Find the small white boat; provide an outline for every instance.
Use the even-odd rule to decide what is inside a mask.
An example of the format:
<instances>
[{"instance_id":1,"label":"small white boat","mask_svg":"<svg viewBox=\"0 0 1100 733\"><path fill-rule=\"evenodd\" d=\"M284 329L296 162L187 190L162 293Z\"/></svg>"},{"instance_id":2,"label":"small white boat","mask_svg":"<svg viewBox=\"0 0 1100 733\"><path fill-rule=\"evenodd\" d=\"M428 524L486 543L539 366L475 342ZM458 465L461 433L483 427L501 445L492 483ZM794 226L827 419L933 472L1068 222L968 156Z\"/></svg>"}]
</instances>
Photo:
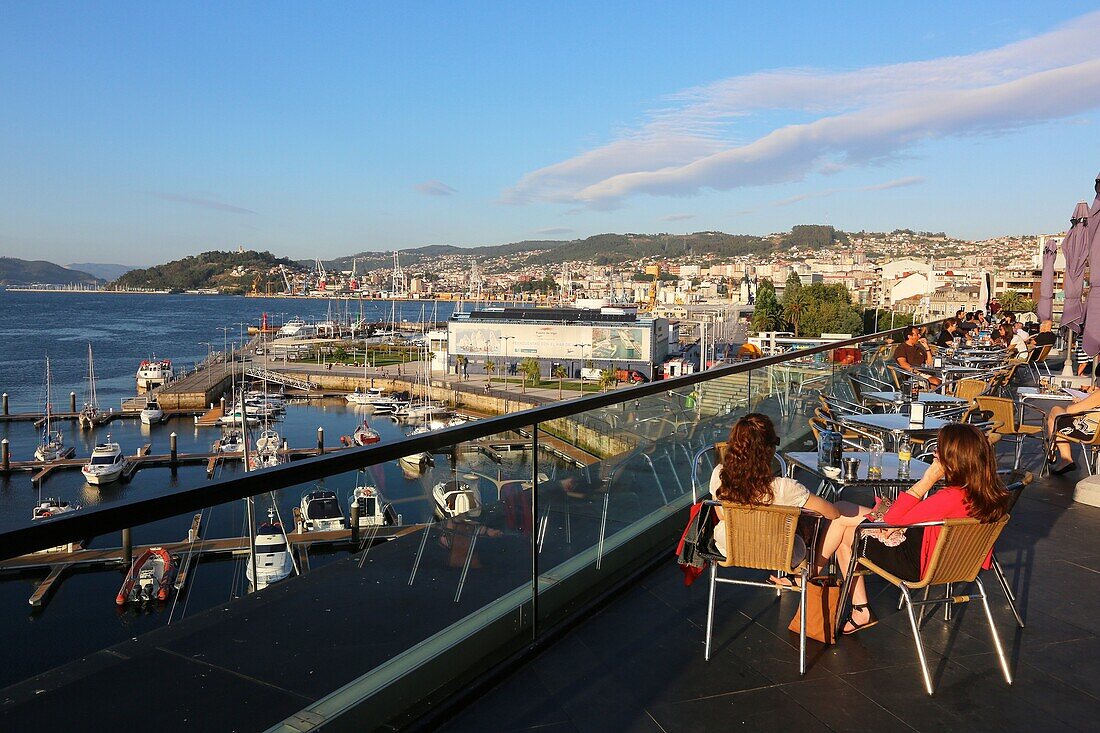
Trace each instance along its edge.
<instances>
[{"instance_id":1,"label":"small white boat","mask_svg":"<svg viewBox=\"0 0 1100 733\"><path fill-rule=\"evenodd\" d=\"M268 429L261 432L255 442L257 452L276 451L282 448L282 439L280 435L276 430Z\"/></svg>"},{"instance_id":2,"label":"small white boat","mask_svg":"<svg viewBox=\"0 0 1100 733\"><path fill-rule=\"evenodd\" d=\"M167 600L170 591L174 565L173 557L161 547L151 547L135 559L116 597L116 604L122 606L129 602L134 603L142 603Z\"/></svg>"},{"instance_id":3,"label":"small white boat","mask_svg":"<svg viewBox=\"0 0 1100 733\"><path fill-rule=\"evenodd\" d=\"M171 379L173 374L171 360L157 359L154 355L151 359L142 361L136 373L136 382L138 394L155 389L168 383Z\"/></svg>"},{"instance_id":4,"label":"small white boat","mask_svg":"<svg viewBox=\"0 0 1100 733\"><path fill-rule=\"evenodd\" d=\"M244 453L244 437L242 431L235 429L223 430L223 434L217 445L217 450L222 453L236 455Z\"/></svg>"},{"instance_id":5,"label":"small white boat","mask_svg":"<svg viewBox=\"0 0 1100 733\"><path fill-rule=\"evenodd\" d=\"M150 394L147 398L145 407L141 410L140 417L141 424L150 425L160 423L164 418L164 413L159 404L155 395Z\"/></svg>"},{"instance_id":6,"label":"small white boat","mask_svg":"<svg viewBox=\"0 0 1100 733\"><path fill-rule=\"evenodd\" d=\"M282 440L278 432L274 430L268 429L261 432L255 443L256 451L249 456L249 468L252 470L277 466L283 462L283 458L280 452Z\"/></svg>"},{"instance_id":7,"label":"small white boat","mask_svg":"<svg viewBox=\"0 0 1100 733\"><path fill-rule=\"evenodd\" d=\"M233 425L239 426L246 422L249 427L254 427L260 424L259 418L249 415L245 416L239 408L218 418L217 423L224 426Z\"/></svg>"},{"instance_id":8,"label":"small white boat","mask_svg":"<svg viewBox=\"0 0 1100 733\"><path fill-rule=\"evenodd\" d=\"M416 404L407 405L397 410L396 414L408 420L430 420L436 418L443 418L451 415L451 410L445 404L425 402Z\"/></svg>"},{"instance_id":9,"label":"small white boat","mask_svg":"<svg viewBox=\"0 0 1100 733\"><path fill-rule=\"evenodd\" d=\"M36 460L46 462L57 460L65 456L65 448L61 431L53 429L52 422L52 399L51 374L49 358L47 355L46 360L46 390L44 410L44 424L40 443L37 447L34 454Z\"/></svg>"},{"instance_id":10,"label":"small white boat","mask_svg":"<svg viewBox=\"0 0 1100 733\"><path fill-rule=\"evenodd\" d=\"M256 573L257 577L254 582L252 575L252 561L246 564L246 577L257 591L269 585L289 577L294 569L285 532L280 522L274 521L274 509L268 508L268 521L258 528L254 548Z\"/></svg>"},{"instance_id":11,"label":"small white boat","mask_svg":"<svg viewBox=\"0 0 1100 733\"><path fill-rule=\"evenodd\" d=\"M368 485L358 485L349 496L349 507L358 507L358 524L361 529L377 526L399 526L402 518L396 513L391 504L386 501L376 487Z\"/></svg>"},{"instance_id":12,"label":"small white boat","mask_svg":"<svg viewBox=\"0 0 1100 733\"><path fill-rule=\"evenodd\" d=\"M81 429L91 429L101 422L103 418L98 404L92 347L91 343L88 343L88 360L87 391L86 400L78 416L78 423Z\"/></svg>"},{"instance_id":13,"label":"small white boat","mask_svg":"<svg viewBox=\"0 0 1100 733\"><path fill-rule=\"evenodd\" d=\"M377 388L369 388L364 392L356 391L349 393L345 396L346 401L351 404L368 406L372 405L377 401L385 399L385 396L382 390Z\"/></svg>"},{"instance_id":14,"label":"small white boat","mask_svg":"<svg viewBox=\"0 0 1100 733\"><path fill-rule=\"evenodd\" d=\"M356 445L363 446L374 444L381 441L381 435L365 421L357 427L352 436L353 441Z\"/></svg>"},{"instance_id":15,"label":"small white boat","mask_svg":"<svg viewBox=\"0 0 1100 733\"><path fill-rule=\"evenodd\" d=\"M80 505L59 499L61 498L47 498L40 501L32 510L32 520L45 519L78 510L82 508Z\"/></svg>"},{"instance_id":16,"label":"small white boat","mask_svg":"<svg viewBox=\"0 0 1100 733\"><path fill-rule=\"evenodd\" d=\"M110 483L119 479L128 465L127 459L123 454L119 444L110 440L112 435L108 434L106 443L95 445L89 460L81 469L83 475L86 482L91 485L100 485Z\"/></svg>"},{"instance_id":17,"label":"small white boat","mask_svg":"<svg viewBox=\"0 0 1100 733\"><path fill-rule=\"evenodd\" d=\"M321 531L343 529L345 522L335 491L323 489L315 489L303 495L300 504L301 516L304 531Z\"/></svg>"},{"instance_id":18,"label":"small white boat","mask_svg":"<svg viewBox=\"0 0 1100 733\"><path fill-rule=\"evenodd\" d=\"M481 510L481 498L479 492L469 484L458 480L448 480L433 486L432 497L436 515L443 519L458 517L464 515L470 517L479 517Z\"/></svg>"}]
</instances>

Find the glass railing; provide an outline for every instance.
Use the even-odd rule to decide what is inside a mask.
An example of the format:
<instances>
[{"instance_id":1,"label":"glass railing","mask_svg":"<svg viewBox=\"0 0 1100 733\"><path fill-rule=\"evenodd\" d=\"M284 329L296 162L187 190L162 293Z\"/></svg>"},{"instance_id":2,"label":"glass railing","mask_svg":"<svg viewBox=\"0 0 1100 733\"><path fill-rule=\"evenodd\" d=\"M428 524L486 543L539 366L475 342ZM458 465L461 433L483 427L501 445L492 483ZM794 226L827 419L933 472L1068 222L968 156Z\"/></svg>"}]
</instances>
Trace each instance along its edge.
<instances>
[{"instance_id":1,"label":"glass railing","mask_svg":"<svg viewBox=\"0 0 1100 733\"><path fill-rule=\"evenodd\" d=\"M239 457L217 481L204 480L207 465L172 466L172 485L147 498L112 501L110 487L99 489L100 504L47 520L23 523L0 534L0 604L8 639L0 678L9 722L64 723L66 696L94 677L128 681L127 695L157 695L162 687L184 702L190 728L296 730L344 716L363 729L409 723L489 669L531 648L627 579L670 553L692 499L707 492L715 449L739 415L758 410L774 419L785 450L813 446L808 423L823 393L851 399L888 378L875 361L879 341L868 338L725 366L690 376L561 402L520 413L450 425L444 417L420 419L427 429L402 440L396 430L377 443L246 473ZM92 714L129 721L130 712L105 698ZM129 557L149 560L130 588L124 584ZM225 705L218 684L229 685L241 704Z\"/></svg>"}]
</instances>

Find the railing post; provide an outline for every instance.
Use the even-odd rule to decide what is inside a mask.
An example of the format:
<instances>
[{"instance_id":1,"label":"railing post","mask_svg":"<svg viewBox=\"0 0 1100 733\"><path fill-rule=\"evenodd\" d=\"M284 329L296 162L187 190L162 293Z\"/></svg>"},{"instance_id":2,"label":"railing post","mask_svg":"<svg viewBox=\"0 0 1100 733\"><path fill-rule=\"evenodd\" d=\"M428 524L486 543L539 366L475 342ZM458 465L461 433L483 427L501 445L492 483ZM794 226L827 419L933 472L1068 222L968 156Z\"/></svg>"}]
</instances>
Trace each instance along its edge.
<instances>
[{"instance_id":1,"label":"railing post","mask_svg":"<svg viewBox=\"0 0 1100 733\"><path fill-rule=\"evenodd\" d=\"M76 413L76 396L75 391L71 391L69 397L70 413Z\"/></svg>"},{"instance_id":2,"label":"railing post","mask_svg":"<svg viewBox=\"0 0 1100 733\"><path fill-rule=\"evenodd\" d=\"M324 454L324 431L323 427L317 427L317 450L319 454Z\"/></svg>"},{"instance_id":3,"label":"railing post","mask_svg":"<svg viewBox=\"0 0 1100 733\"><path fill-rule=\"evenodd\" d=\"M0 440L0 465L4 471L8 471L10 468L10 447L8 438L4 438L3 440Z\"/></svg>"},{"instance_id":4,"label":"railing post","mask_svg":"<svg viewBox=\"0 0 1100 733\"><path fill-rule=\"evenodd\" d=\"M131 528L124 528L122 531L122 550L123 560L128 573L133 563L132 550L132 545Z\"/></svg>"},{"instance_id":5,"label":"railing post","mask_svg":"<svg viewBox=\"0 0 1100 733\"><path fill-rule=\"evenodd\" d=\"M170 462L173 469L176 465L178 456L177 451L177 434L173 432L169 435L170 455Z\"/></svg>"},{"instance_id":6,"label":"railing post","mask_svg":"<svg viewBox=\"0 0 1100 733\"><path fill-rule=\"evenodd\" d=\"M360 512L358 500L353 500L350 511L351 535L353 544L357 544L359 541L360 524L359 517Z\"/></svg>"}]
</instances>

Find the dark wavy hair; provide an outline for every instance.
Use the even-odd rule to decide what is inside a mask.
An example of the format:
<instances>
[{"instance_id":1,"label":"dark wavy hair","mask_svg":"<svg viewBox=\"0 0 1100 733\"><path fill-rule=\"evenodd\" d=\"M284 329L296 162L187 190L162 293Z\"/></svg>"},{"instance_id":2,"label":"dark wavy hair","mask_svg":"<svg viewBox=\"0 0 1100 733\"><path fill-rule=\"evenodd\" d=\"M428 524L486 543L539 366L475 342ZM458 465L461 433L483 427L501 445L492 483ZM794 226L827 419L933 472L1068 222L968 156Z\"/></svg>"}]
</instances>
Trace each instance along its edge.
<instances>
[{"instance_id":1,"label":"dark wavy hair","mask_svg":"<svg viewBox=\"0 0 1100 733\"><path fill-rule=\"evenodd\" d=\"M972 424L951 423L942 427L938 433L937 454L945 473L944 479L947 486L961 487L964 492L969 516L984 522L996 521L1006 514L1008 495L1003 482L997 472L997 463L994 449L984 434Z\"/></svg>"},{"instance_id":2,"label":"dark wavy hair","mask_svg":"<svg viewBox=\"0 0 1100 733\"><path fill-rule=\"evenodd\" d=\"M733 426L730 431L720 472L720 485L715 494L717 499L729 502L770 505L774 499L772 484L773 477L771 463L779 441L773 424L770 418L760 413L750 413L740 418Z\"/></svg>"}]
</instances>

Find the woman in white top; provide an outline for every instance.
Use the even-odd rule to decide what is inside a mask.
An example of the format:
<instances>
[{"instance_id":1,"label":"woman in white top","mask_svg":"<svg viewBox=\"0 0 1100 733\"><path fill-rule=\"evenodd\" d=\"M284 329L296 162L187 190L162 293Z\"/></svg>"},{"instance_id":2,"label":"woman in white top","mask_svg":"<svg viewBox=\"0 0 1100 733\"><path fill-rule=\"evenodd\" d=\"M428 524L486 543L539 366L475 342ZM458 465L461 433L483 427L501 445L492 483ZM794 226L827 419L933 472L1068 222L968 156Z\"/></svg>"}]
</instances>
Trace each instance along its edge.
<instances>
[{"instance_id":1,"label":"woman in white top","mask_svg":"<svg viewBox=\"0 0 1100 733\"><path fill-rule=\"evenodd\" d=\"M858 524L870 509L846 502L832 503L810 492L805 486L791 478L773 476L771 463L779 440L770 417L760 413L750 413L740 418L731 429L722 462L712 472L709 491L716 500L735 503L802 507L820 514L831 522L825 533L813 569L815 574L819 573L840 544L845 526ZM725 555L726 535L723 523L719 522L714 529L715 545ZM796 565L806 557L806 546L801 538L797 538L792 562ZM786 584L790 581L773 577L771 581Z\"/></svg>"}]
</instances>

